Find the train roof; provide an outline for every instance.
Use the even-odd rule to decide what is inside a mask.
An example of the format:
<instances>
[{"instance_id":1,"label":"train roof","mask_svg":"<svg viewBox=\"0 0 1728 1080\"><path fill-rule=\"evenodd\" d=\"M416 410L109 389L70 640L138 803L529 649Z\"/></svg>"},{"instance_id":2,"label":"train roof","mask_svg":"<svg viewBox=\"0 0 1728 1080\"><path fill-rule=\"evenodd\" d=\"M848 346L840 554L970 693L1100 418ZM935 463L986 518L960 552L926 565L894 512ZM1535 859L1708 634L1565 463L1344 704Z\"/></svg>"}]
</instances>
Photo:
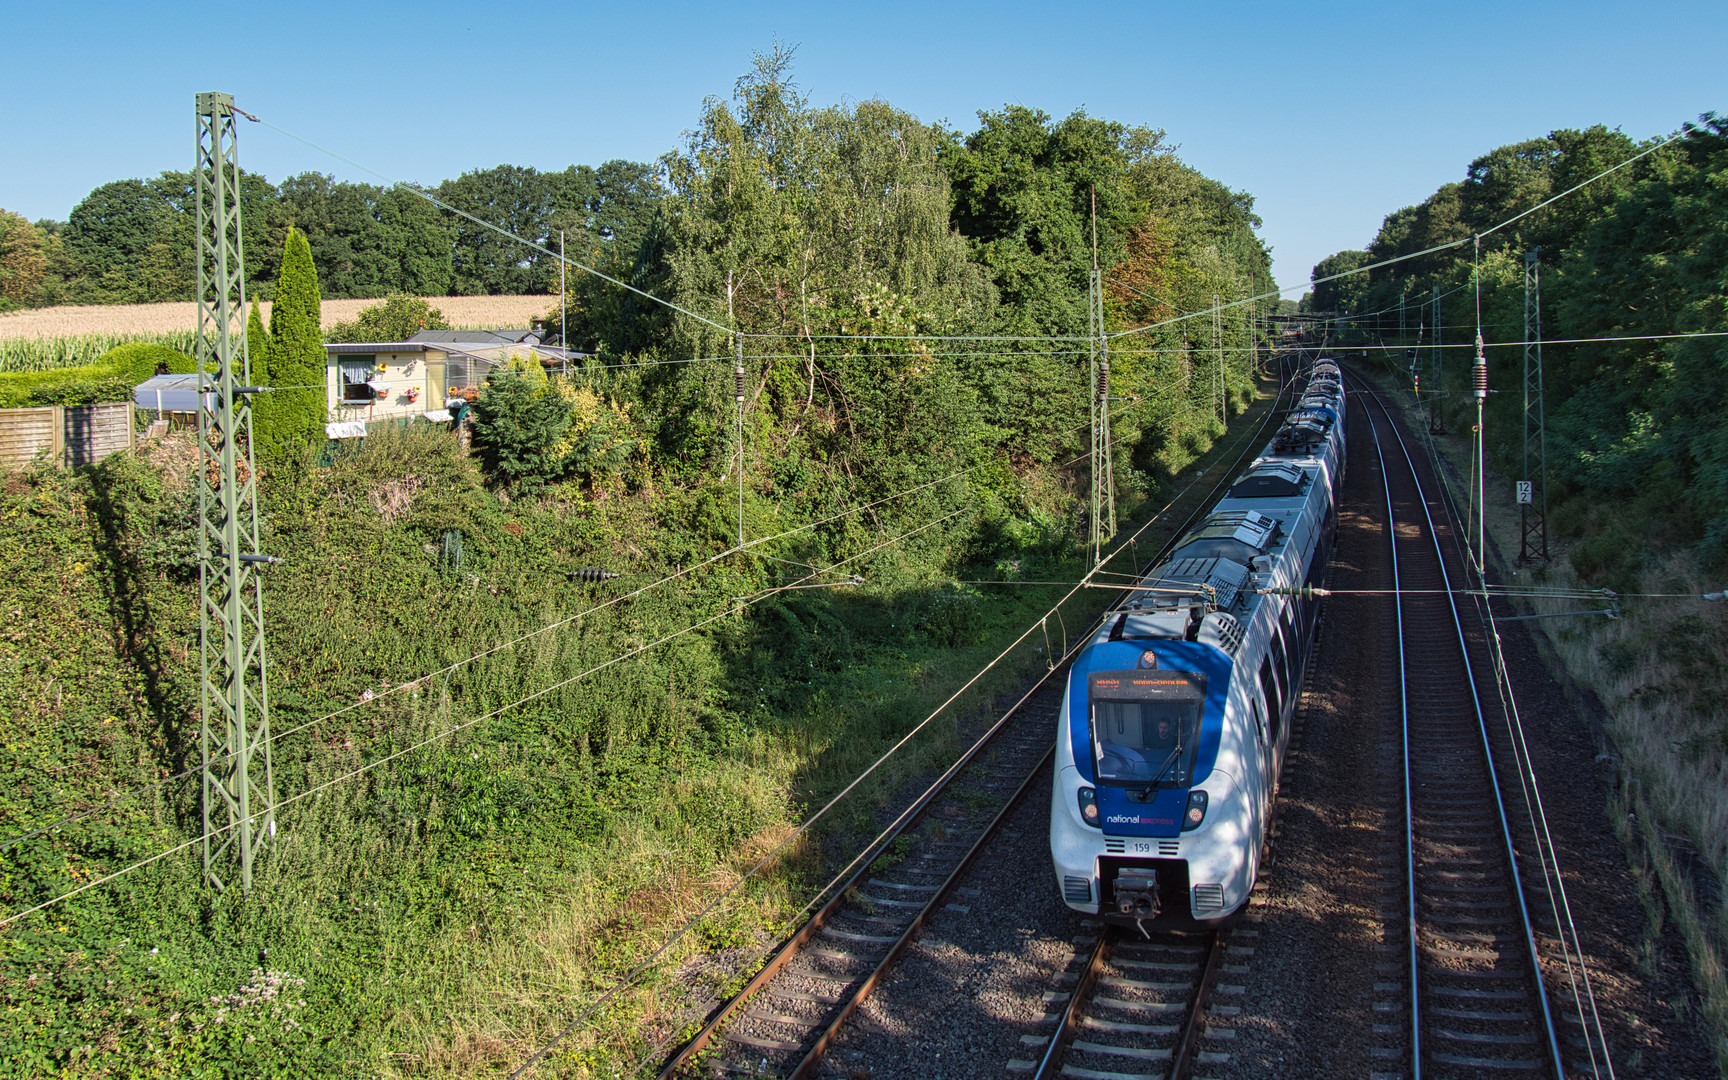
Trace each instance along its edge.
<instances>
[{"instance_id":1,"label":"train roof","mask_svg":"<svg viewBox=\"0 0 1728 1080\"><path fill-rule=\"evenodd\" d=\"M1285 498L1300 497L1317 470L1313 465L1307 468L1285 461L1264 461L1255 463L1230 489L1226 499L1261 498Z\"/></svg>"}]
</instances>

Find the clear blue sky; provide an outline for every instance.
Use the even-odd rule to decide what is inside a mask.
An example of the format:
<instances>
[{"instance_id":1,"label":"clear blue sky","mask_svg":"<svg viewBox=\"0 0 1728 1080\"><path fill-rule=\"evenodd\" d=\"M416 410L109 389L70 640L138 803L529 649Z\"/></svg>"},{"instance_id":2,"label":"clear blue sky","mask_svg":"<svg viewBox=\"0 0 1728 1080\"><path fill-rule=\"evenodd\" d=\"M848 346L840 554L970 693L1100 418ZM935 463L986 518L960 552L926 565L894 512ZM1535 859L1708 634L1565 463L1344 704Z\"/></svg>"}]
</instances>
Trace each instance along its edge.
<instances>
[{"instance_id":1,"label":"clear blue sky","mask_svg":"<svg viewBox=\"0 0 1728 1080\"><path fill-rule=\"evenodd\" d=\"M34 219L61 218L99 183L191 166L194 92L231 91L240 107L394 178L431 182L502 162L548 168L620 158L648 160L675 146L707 95L728 96L734 80L774 38L798 47L795 76L817 104L880 97L924 119L971 129L977 111L1016 102L1060 117L1078 108L1109 119L1164 128L1189 164L1256 198L1281 285L1303 281L1320 257L1368 242L1385 213L1423 198L1489 148L1561 128L1604 123L1637 138L1671 131L1706 109L1728 112L1721 2L1409 4L1331 3L948 4L626 3L373 4L304 0L290 4L20 3L4 21L13 46L0 73L0 206ZM374 178L259 126L242 127L241 164L274 180L311 169L358 181Z\"/></svg>"}]
</instances>

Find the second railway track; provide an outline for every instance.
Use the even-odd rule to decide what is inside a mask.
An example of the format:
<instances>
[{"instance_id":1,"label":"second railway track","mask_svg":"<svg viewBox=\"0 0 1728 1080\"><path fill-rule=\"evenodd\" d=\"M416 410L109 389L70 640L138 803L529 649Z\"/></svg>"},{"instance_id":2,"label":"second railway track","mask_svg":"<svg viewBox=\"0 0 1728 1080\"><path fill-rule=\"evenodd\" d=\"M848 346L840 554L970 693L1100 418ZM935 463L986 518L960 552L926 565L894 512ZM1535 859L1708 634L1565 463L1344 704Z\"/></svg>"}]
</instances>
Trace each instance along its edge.
<instances>
[{"instance_id":1,"label":"second railway track","mask_svg":"<svg viewBox=\"0 0 1728 1080\"><path fill-rule=\"evenodd\" d=\"M1544 958L1531 901L1543 883L1524 880L1516 808L1507 795L1518 788L1515 764L1497 755L1484 703L1499 701L1482 636L1469 630L1458 599L1471 584L1459 558L1445 504L1428 489L1390 410L1366 387L1356 393L1368 420L1383 482L1389 546L1388 603L1394 606L1398 662L1402 784L1394 816L1401 830L1400 917L1388 921L1386 952L1402 954L1402 979L1380 984L1388 996L1375 1005L1385 1023L1376 1029L1400 1044L1386 1049L1376 1077L1611 1076L1598 1034L1586 1036L1577 1011L1566 1016L1557 1006L1559 988L1544 983Z\"/></svg>"}]
</instances>

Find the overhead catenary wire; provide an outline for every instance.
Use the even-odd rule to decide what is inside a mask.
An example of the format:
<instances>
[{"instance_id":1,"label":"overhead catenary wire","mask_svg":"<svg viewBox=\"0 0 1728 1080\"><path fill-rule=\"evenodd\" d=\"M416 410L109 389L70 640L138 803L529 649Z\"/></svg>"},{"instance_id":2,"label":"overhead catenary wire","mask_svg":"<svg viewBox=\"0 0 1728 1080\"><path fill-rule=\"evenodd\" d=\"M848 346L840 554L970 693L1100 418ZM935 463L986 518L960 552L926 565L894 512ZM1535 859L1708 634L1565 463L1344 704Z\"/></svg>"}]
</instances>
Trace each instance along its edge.
<instances>
[{"instance_id":1,"label":"overhead catenary wire","mask_svg":"<svg viewBox=\"0 0 1728 1080\"><path fill-rule=\"evenodd\" d=\"M698 321L722 332L731 333L732 329L669 300L637 287L580 262L566 257L539 242L523 238L499 226L452 206L413 184L396 179L268 121L257 120L264 126L379 179L392 186L419 196L428 203L561 262Z\"/></svg>"},{"instance_id":2,"label":"overhead catenary wire","mask_svg":"<svg viewBox=\"0 0 1728 1080\"><path fill-rule=\"evenodd\" d=\"M1495 232L1564 197L1572 194L1598 181L1671 142L1673 138L1662 138L1644 150L1592 176L1568 189L1475 234L1354 268L1340 273L1310 280L1297 285L1286 286L1200 311L1108 334L1112 338L1136 334L1201 316L1269 299L1279 298L1285 293L1344 278L1469 244L1475 245L1478 264L1481 238ZM1479 273L1473 273L1472 278L1477 291L1477 326L1481 325Z\"/></svg>"},{"instance_id":3,"label":"overhead catenary wire","mask_svg":"<svg viewBox=\"0 0 1728 1080\"><path fill-rule=\"evenodd\" d=\"M1596 1076L1596 1048L1599 1043L1609 1078L1614 1076L1612 1061L1602 1037L1601 1023L1581 942L1570 907L1541 796L1540 785L1527 744L1498 624L1523 617L1496 617L1491 601L1494 597L1534 599L1616 599L1629 596L1710 599L1710 594L1623 594L1605 589L1553 588L1489 585L1484 581L1482 589L1458 591L1475 599L1484 628L1507 730L1546 889L1580 1023L1587 1006L1596 1030L1595 1043L1586 1036L1586 1049ZM1432 432L1423 427L1420 434L1430 470L1440 481L1440 500L1456 519L1458 500ZM1461 562L1472 564L1469 537L1454 530L1451 538ZM1609 614L1599 611L1574 614ZM1480 564L1486 566L1486 550Z\"/></svg>"},{"instance_id":4,"label":"overhead catenary wire","mask_svg":"<svg viewBox=\"0 0 1728 1080\"><path fill-rule=\"evenodd\" d=\"M1700 331L1657 334L1629 335L1612 335L1595 337L1538 339L1498 342L1483 340L1484 348L1503 348L1522 347L1528 344L1553 345L1578 345L1619 342L1681 340L1687 339L1728 337L1728 331ZM1436 349L1443 348L1456 349L1466 347L1463 343L1451 343L1443 346L1435 343L1426 344L1349 346L1349 348L1367 348L1387 351Z\"/></svg>"},{"instance_id":5,"label":"overhead catenary wire","mask_svg":"<svg viewBox=\"0 0 1728 1080\"><path fill-rule=\"evenodd\" d=\"M1673 141L1675 137L1658 138L1649 147L1567 189L1476 234L1298 284L1276 287L1272 290L1169 319L1103 335L1110 339L1128 336L1191 319L1279 297L1286 293L1355 275L1472 243L1479 247L1481 237L1497 231L1609 175ZM524 238L449 205L412 184L398 180L267 121L257 121L277 132L398 187L402 187L439 207L557 260L564 258L541 243ZM805 334L805 340L877 340L1050 342L1061 341L1085 345L1093 339L1082 335L1015 335L993 334L955 335L908 334ZM730 335L738 331L574 260L565 260L569 265L635 293ZM776 333L742 332L745 339L762 339L788 336Z\"/></svg>"}]
</instances>

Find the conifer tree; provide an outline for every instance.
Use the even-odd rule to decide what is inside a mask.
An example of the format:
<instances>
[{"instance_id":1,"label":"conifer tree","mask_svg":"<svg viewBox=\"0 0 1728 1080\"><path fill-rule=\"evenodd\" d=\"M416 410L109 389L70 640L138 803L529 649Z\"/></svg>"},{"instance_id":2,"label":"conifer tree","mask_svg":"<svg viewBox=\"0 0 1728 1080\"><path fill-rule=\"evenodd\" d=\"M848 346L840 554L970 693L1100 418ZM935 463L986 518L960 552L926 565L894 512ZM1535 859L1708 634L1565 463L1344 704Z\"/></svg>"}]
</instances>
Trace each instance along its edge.
<instances>
[{"instance_id":1,"label":"conifer tree","mask_svg":"<svg viewBox=\"0 0 1728 1080\"><path fill-rule=\"evenodd\" d=\"M278 461L322 439L327 410L326 388L326 354L320 330L321 302L317 276L308 239L298 229L290 228L286 241L270 322L268 343L265 348L264 385L280 388L259 396L255 406L254 433L257 453L266 459Z\"/></svg>"},{"instance_id":2,"label":"conifer tree","mask_svg":"<svg viewBox=\"0 0 1728 1080\"><path fill-rule=\"evenodd\" d=\"M246 329L247 354L250 367L250 376L254 384L263 385L267 384L267 351L269 338L261 319L258 302L254 300L251 306Z\"/></svg>"}]
</instances>

